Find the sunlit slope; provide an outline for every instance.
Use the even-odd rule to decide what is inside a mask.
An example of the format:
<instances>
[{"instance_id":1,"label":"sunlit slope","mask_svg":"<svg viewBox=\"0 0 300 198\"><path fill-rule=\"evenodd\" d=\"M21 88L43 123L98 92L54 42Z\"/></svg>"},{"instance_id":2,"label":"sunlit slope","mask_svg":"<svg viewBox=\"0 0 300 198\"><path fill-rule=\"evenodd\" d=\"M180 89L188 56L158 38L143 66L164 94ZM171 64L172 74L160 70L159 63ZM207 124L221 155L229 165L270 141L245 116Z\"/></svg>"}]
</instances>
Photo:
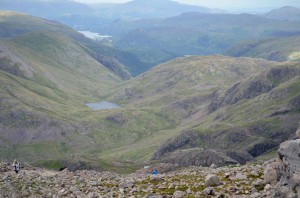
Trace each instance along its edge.
<instances>
[{"instance_id":1,"label":"sunlit slope","mask_svg":"<svg viewBox=\"0 0 300 198\"><path fill-rule=\"evenodd\" d=\"M19 58L20 62L16 61L12 66L15 70L19 70L20 75L45 86L56 88L63 91L73 93L79 92L84 93L101 92L100 87L106 88L120 82L120 78L115 75L85 52L84 48L60 33L42 31L40 32L30 33L11 40L2 40L3 54L2 60Z\"/></svg>"},{"instance_id":2,"label":"sunlit slope","mask_svg":"<svg viewBox=\"0 0 300 198\"><path fill-rule=\"evenodd\" d=\"M0 38L12 38L16 37L21 36L27 33L33 33L39 31L49 31L53 32L60 33L72 40L85 47L88 54L94 58L100 63L112 71L117 75L121 76L123 79L127 79L131 77L128 71L124 68L124 64L129 68L136 64L141 63L132 54L126 53L119 50L102 45L97 43L81 34L69 27L64 25L57 22L32 16L25 14L8 11L0 11Z\"/></svg>"},{"instance_id":3,"label":"sunlit slope","mask_svg":"<svg viewBox=\"0 0 300 198\"><path fill-rule=\"evenodd\" d=\"M1 83L0 88L1 128L0 137L1 156L5 159L10 159L14 157L19 157L24 160L35 162L39 160L43 161L49 158L62 159L67 155L65 151L59 152L61 141L65 150L76 147L71 144L70 137L78 144L87 146L91 139L80 135L86 133L86 130L95 127L87 124L89 115L94 112L86 107L84 103L96 101L101 101L100 97L109 89L122 81L120 76L118 76L100 63L90 54L88 49L57 29L50 29L42 18L41 27L46 26L45 30L36 30L30 29L30 31L21 33L18 31L17 37L2 39L0 41L0 79ZM11 29L6 29L10 35L16 27L13 22ZM26 15L21 23L27 24L26 20L28 16ZM38 17L33 19L39 21ZM66 142L70 144L66 146ZM38 28L39 23L36 24Z\"/></svg>"}]
</instances>

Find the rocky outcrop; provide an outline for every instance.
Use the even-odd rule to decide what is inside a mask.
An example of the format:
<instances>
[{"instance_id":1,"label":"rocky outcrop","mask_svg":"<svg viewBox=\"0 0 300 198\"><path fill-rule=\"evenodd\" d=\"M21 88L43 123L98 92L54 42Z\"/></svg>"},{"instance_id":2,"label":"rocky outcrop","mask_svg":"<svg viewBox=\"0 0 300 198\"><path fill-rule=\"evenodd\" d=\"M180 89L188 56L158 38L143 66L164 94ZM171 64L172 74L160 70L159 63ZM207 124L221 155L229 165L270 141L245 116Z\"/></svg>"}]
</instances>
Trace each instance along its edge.
<instances>
[{"instance_id":1,"label":"rocky outcrop","mask_svg":"<svg viewBox=\"0 0 300 198\"><path fill-rule=\"evenodd\" d=\"M300 68L292 66L279 66L271 69L260 75L250 78L245 81L237 83L227 90L224 94L222 93L216 92L209 107L209 111L212 112L218 109L227 105L235 104L242 100L246 99L250 99L265 93L269 92L280 84L289 80L296 76L300 75ZM296 97L295 100L291 101L289 105L293 108L295 105L296 107L300 104Z\"/></svg>"},{"instance_id":2,"label":"rocky outcrop","mask_svg":"<svg viewBox=\"0 0 300 198\"><path fill-rule=\"evenodd\" d=\"M289 123L279 128L270 128L268 124L260 123L256 123L252 125L248 125L247 128L240 128L234 127L218 131L213 131L209 133L192 131L188 131L184 132L175 138L168 141L159 148L153 155L152 160L156 160L161 162L178 164L182 166L187 166L191 165L196 166L209 166L213 163L219 165L239 163L244 164L269 151L278 148L279 144L285 140L294 137L294 133L299 123L294 120L298 120L299 116L295 114L295 117L282 117L282 123L289 121Z\"/></svg>"},{"instance_id":3,"label":"rocky outcrop","mask_svg":"<svg viewBox=\"0 0 300 198\"><path fill-rule=\"evenodd\" d=\"M92 54L90 55L103 65L112 71L123 79L126 80L130 79L132 77L130 73L126 70L124 65L120 63L117 59L111 57L105 56L101 54L94 53L90 53Z\"/></svg>"},{"instance_id":4,"label":"rocky outcrop","mask_svg":"<svg viewBox=\"0 0 300 198\"><path fill-rule=\"evenodd\" d=\"M199 134L192 132L184 132L173 140L170 140L159 148L154 154L152 158L152 160L157 160L161 158L165 153L168 153L176 150L180 148L182 148L186 146L191 147L195 147L196 145L196 144L195 140L199 138L198 136Z\"/></svg>"},{"instance_id":5,"label":"rocky outcrop","mask_svg":"<svg viewBox=\"0 0 300 198\"><path fill-rule=\"evenodd\" d=\"M211 149L207 149L195 148L193 149L186 149L180 150L173 152L169 155L162 158L160 161L166 163L178 164L180 166L205 166L207 167L212 165L213 164L220 166L224 165L237 164L239 163L237 161L232 159L225 154Z\"/></svg>"},{"instance_id":6,"label":"rocky outcrop","mask_svg":"<svg viewBox=\"0 0 300 198\"><path fill-rule=\"evenodd\" d=\"M274 185L273 196L278 198L285 197L300 197L300 139L293 140L287 141L281 144L278 153L278 157L273 161L268 163L266 168L264 172L265 181L270 184Z\"/></svg>"}]
</instances>

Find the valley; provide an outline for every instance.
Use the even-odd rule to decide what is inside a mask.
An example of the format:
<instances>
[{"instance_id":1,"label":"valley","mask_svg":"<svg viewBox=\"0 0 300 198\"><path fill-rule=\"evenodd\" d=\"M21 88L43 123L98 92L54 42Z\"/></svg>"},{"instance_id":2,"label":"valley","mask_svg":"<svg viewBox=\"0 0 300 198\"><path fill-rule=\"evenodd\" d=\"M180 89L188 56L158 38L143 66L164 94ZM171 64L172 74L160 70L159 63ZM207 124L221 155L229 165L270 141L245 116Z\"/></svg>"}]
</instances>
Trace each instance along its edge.
<instances>
[{"instance_id":1,"label":"valley","mask_svg":"<svg viewBox=\"0 0 300 198\"><path fill-rule=\"evenodd\" d=\"M77 28L73 29L59 22L12 11L0 11L0 162L15 159L28 162L33 165L57 170L63 167L73 170L89 169L111 171L122 173L131 173L147 165L166 163L180 167L195 166L225 166L241 164L274 157L280 144L289 139L293 139L300 120L300 57L299 40L300 24L297 17L285 19L286 8L264 15L223 13L222 11L193 6L187 6L166 0L147 5L145 1L133 1L129 3L112 5L96 5L92 8L83 7L74 13L65 11L70 15L56 14L54 18ZM106 17L110 14L118 18L99 19L99 15L77 15L82 12L94 12L97 6L99 10L106 10L101 17ZM176 12L158 12L161 5L173 6ZM135 13L133 10L146 5L150 7L147 13ZM67 1L66 3L79 6L76 2ZM296 17L298 13L295 7L294 11ZM103 35L112 35L104 39ZM45 5L39 2L39 6ZM127 18L121 18L124 14Z\"/></svg>"}]
</instances>

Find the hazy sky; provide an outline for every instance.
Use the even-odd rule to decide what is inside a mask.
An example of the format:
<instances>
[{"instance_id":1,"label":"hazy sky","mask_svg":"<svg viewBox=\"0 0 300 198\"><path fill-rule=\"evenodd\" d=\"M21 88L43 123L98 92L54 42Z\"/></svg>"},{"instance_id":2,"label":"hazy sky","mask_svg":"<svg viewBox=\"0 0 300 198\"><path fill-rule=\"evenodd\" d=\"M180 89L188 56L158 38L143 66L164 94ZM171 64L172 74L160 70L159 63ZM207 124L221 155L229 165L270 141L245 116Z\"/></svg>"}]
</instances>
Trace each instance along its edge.
<instances>
[{"instance_id":1,"label":"hazy sky","mask_svg":"<svg viewBox=\"0 0 300 198\"><path fill-rule=\"evenodd\" d=\"M235 8L239 7L242 8L246 8L273 7L277 7L289 5L292 6L300 7L300 0L173 0L183 3L187 4L191 4L209 7L212 8ZM130 0L75 0L84 3L118 3L127 2Z\"/></svg>"}]
</instances>

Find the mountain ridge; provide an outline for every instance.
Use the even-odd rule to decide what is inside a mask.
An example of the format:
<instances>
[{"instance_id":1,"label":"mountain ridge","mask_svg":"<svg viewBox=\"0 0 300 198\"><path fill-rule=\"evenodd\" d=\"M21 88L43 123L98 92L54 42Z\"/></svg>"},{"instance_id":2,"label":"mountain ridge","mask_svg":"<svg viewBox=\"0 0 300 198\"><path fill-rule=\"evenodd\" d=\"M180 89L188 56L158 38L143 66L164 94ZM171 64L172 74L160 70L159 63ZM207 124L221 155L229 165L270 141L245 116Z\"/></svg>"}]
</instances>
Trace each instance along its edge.
<instances>
[{"instance_id":1,"label":"mountain ridge","mask_svg":"<svg viewBox=\"0 0 300 198\"><path fill-rule=\"evenodd\" d=\"M243 42L234 46L227 51L225 54L237 57L245 56L252 57L263 58L269 60L284 62L285 61L299 61L299 52L300 50L298 46L299 40L299 36L290 36L288 37L278 38L278 37L260 40L256 40L248 41Z\"/></svg>"},{"instance_id":2,"label":"mountain ridge","mask_svg":"<svg viewBox=\"0 0 300 198\"><path fill-rule=\"evenodd\" d=\"M276 9L271 11L266 14L265 13L265 17L272 19L280 20L293 21L299 21L300 19L300 9L295 7L289 6L284 6L286 7L282 7L278 9Z\"/></svg>"}]
</instances>

